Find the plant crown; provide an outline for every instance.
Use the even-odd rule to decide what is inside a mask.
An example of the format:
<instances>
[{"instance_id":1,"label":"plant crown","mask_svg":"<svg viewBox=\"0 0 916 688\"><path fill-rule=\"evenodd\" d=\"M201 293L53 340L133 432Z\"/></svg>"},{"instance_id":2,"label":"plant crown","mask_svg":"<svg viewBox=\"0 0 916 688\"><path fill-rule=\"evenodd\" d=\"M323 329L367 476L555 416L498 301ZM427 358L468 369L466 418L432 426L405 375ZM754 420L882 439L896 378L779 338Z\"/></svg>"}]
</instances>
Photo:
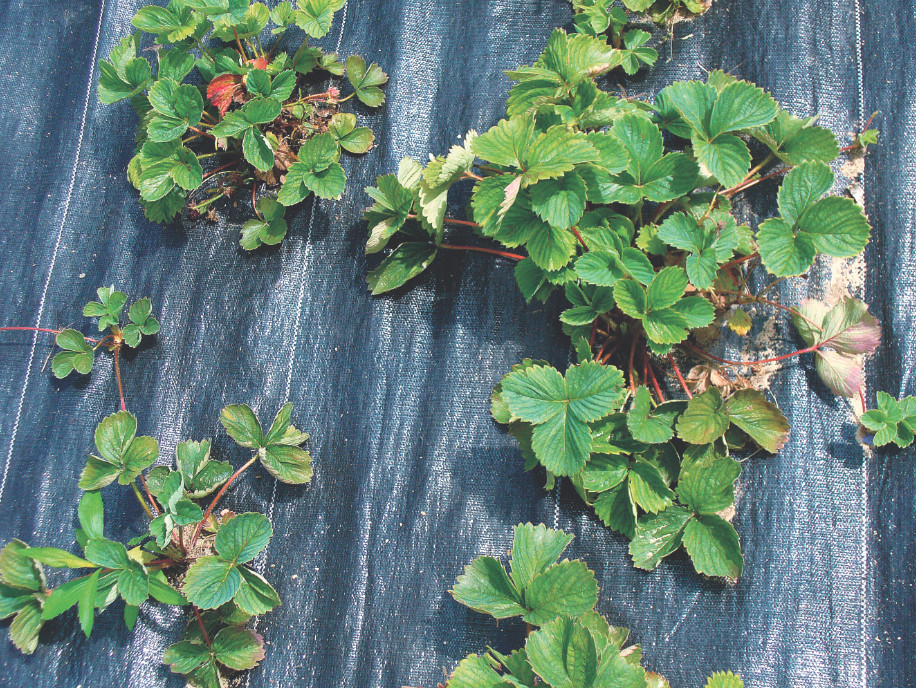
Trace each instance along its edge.
<instances>
[{"instance_id":1,"label":"plant crown","mask_svg":"<svg viewBox=\"0 0 916 688\"><path fill-rule=\"evenodd\" d=\"M170 0L166 8L150 5L140 8L131 21L138 31L120 41L107 60L100 61L99 99L106 104L128 99L139 117L135 154L128 166L128 180L138 191L147 218L158 223L172 221L187 203L190 219L218 219L213 204L223 198L236 196L240 188L250 185L253 217L242 228L240 246L247 250L280 243L287 233L285 210L312 195L335 200L344 192L346 176L339 161L341 151L359 155L371 149L375 136L369 128L357 125L356 115L340 110L340 105L354 96L368 107L379 107L384 101L385 72L354 54L341 63L337 55L308 44L308 38L324 38L344 0L300 0L296 9L286 0L270 11L265 4L248 0ZM339 87L315 88L318 73L348 80L352 92L342 98ZM277 49L287 31L296 27L307 34L293 54ZM142 34L154 35L155 75L149 60L141 55ZM261 45L261 35L272 22L273 46L268 50ZM257 200L258 188L269 192Z\"/></svg>"}]
</instances>

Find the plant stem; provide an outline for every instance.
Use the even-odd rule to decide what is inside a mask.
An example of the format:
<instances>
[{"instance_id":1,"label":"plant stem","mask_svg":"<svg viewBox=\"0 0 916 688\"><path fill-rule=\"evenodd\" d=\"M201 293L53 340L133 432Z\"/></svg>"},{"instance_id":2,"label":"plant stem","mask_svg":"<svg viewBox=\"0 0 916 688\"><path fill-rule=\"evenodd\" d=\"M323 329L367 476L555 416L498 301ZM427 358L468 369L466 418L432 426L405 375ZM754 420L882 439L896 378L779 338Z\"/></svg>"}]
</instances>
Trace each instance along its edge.
<instances>
[{"instance_id":1,"label":"plant stem","mask_svg":"<svg viewBox=\"0 0 916 688\"><path fill-rule=\"evenodd\" d=\"M758 295L754 296L744 294L738 291L722 289L716 289L717 292L725 294L737 295L739 299L738 303L742 305L748 303L759 303L768 305L779 309L789 313L794 316L800 317L820 331L823 331L821 326L814 321L808 318L795 309L783 305L771 300L763 298Z\"/></svg>"},{"instance_id":2,"label":"plant stem","mask_svg":"<svg viewBox=\"0 0 916 688\"><path fill-rule=\"evenodd\" d=\"M482 247L459 245L440 244L439 248L453 250L473 251L497 256L519 261L524 260L525 256Z\"/></svg>"},{"instance_id":3,"label":"plant stem","mask_svg":"<svg viewBox=\"0 0 916 688\"><path fill-rule=\"evenodd\" d=\"M238 47L240 53L244 61L248 61L247 55L240 40L239 35L235 27L233 27L233 33L235 37Z\"/></svg>"},{"instance_id":4,"label":"plant stem","mask_svg":"<svg viewBox=\"0 0 916 688\"><path fill-rule=\"evenodd\" d=\"M215 62L216 60L215 56L201 43L199 39L193 38L198 48Z\"/></svg>"},{"instance_id":5,"label":"plant stem","mask_svg":"<svg viewBox=\"0 0 916 688\"><path fill-rule=\"evenodd\" d=\"M669 353L667 356L668 361L672 366L677 378L689 399L693 399L693 395L690 390L688 386L677 365L672 353Z\"/></svg>"},{"instance_id":6,"label":"plant stem","mask_svg":"<svg viewBox=\"0 0 916 688\"><path fill-rule=\"evenodd\" d=\"M202 619L199 609L196 605L191 605L193 606L193 610L200 628L204 639L207 646L211 647L212 644Z\"/></svg>"},{"instance_id":7,"label":"plant stem","mask_svg":"<svg viewBox=\"0 0 916 688\"><path fill-rule=\"evenodd\" d=\"M192 126L189 126L188 129L200 135L212 139L216 138L211 134Z\"/></svg>"},{"instance_id":8,"label":"plant stem","mask_svg":"<svg viewBox=\"0 0 916 688\"><path fill-rule=\"evenodd\" d=\"M12 327L0 327L0 331L27 331L48 333L58 335L64 330L55 330L46 328L30 327L23 327L16 326ZM87 337L83 337L89 342L96 344L100 344L99 340L92 339Z\"/></svg>"},{"instance_id":9,"label":"plant stem","mask_svg":"<svg viewBox=\"0 0 916 688\"><path fill-rule=\"evenodd\" d=\"M463 178L467 178L476 180L477 181L483 181L484 177L475 174L469 171L465 171L463 175Z\"/></svg>"},{"instance_id":10,"label":"plant stem","mask_svg":"<svg viewBox=\"0 0 916 688\"><path fill-rule=\"evenodd\" d=\"M113 353L114 367L116 375L117 386L119 395L121 411L126 411L127 409L124 397L121 377L119 363L119 359L120 345L116 345Z\"/></svg>"},{"instance_id":11,"label":"plant stem","mask_svg":"<svg viewBox=\"0 0 916 688\"><path fill-rule=\"evenodd\" d=\"M574 234L579 242L585 249L586 252L589 252L590 249L582 237L576 226L570 228Z\"/></svg>"},{"instance_id":12,"label":"plant stem","mask_svg":"<svg viewBox=\"0 0 916 688\"><path fill-rule=\"evenodd\" d=\"M684 346L701 355L718 362L727 365L746 367L752 367L765 364L778 362L787 359L804 354L814 352L829 342L829 339L810 347L779 356L755 361L733 361L717 357L685 341Z\"/></svg>"},{"instance_id":13,"label":"plant stem","mask_svg":"<svg viewBox=\"0 0 916 688\"><path fill-rule=\"evenodd\" d=\"M720 270L728 269L755 258L760 255L756 252L733 260L722 265L719 269Z\"/></svg>"},{"instance_id":14,"label":"plant stem","mask_svg":"<svg viewBox=\"0 0 916 688\"><path fill-rule=\"evenodd\" d=\"M146 503L137 486L135 482L130 482L131 486L135 494L137 499L150 519L154 519L155 517L149 507Z\"/></svg>"},{"instance_id":15,"label":"plant stem","mask_svg":"<svg viewBox=\"0 0 916 688\"><path fill-rule=\"evenodd\" d=\"M631 392L635 395L636 389L636 385L634 379L634 359L636 347L636 337L633 337L629 354L628 369L628 373Z\"/></svg>"},{"instance_id":16,"label":"plant stem","mask_svg":"<svg viewBox=\"0 0 916 688\"><path fill-rule=\"evenodd\" d=\"M659 384L653 369L651 361L647 352L643 349L642 353L649 379L650 380L657 395L661 403L665 403L665 398Z\"/></svg>"},{"instance_id":17,"label":"plant stem","mask_svg":"<svg viewBox=\"0 0 916 688\"><path fill-rule=\"evenodd\" d=\"M193 206L192 207L199 212L204 209L211 205L215 202L221 198L225 196L225 192L223 192L218 194L207 200Z\"/></svg>"},{"instance_id":18,"label":"plant stem","mask_svg":"<svg viewBox=\"0 0 916 688\"><path fill-rule=\"evenodd\" d=\"M227 481L222 487L211 502L197 526L190 542L189 547L193 547L197 540L204 526L217 503L224 493L235 480L240 475L258 459L258 454L255 454L252 458L236 471Z\"/></svg>"},{"instance_id":19,"label":"plant stem","mask_svg":"<svg viewBox=\"0 0 916 688\"><path fill-rule=\"evenodd\" d=\"M454 219L448 218L444 218L443 222L446 224L450 224L458 226L463 226L475 228L479 228L482 226L480 224L475 222L464 220ZM416 214L408 214L406 219L417 219Z\"/></svg>"},{"instance_id":20,"label":"plant stem","mask_svg":"<svg viewBox=\"0 0 916 688\"><path fill-rule=\"evenodd\" d=\"M161 515L162 512L153 496L152 495L149 489L145 476L141 473L138 477L144 489L145 493L157 515Z\"/></svg>"},{"instance_id":21,"label":"plant stem","mask_svg":"<svg viewBox=\"0 0 916 688\"><path fill-rule=\"evenodd\" d=\"M251 199L252 207L258 219L264 220L257 208L256 205L257 180L252 180L252 192Z\"/></svg>"},{"instance_id":22,"label":"plant stem","mask_svg":"<svg viewBox=\"0 0 916 688\"><path fill-rule=\"evenodd\" d=\"M217 173L222 171L229 167L234 165L240 162L242 158L232 161L217 168L207 173L203 176L202 180L205 180L210 177Z\"/></svg>"},{"instance_id":23,"label":"plant stem","mask_svg":"<svg viewBox=\"0 0 916 688\"><path fill-rule=\"evenodd\" d=\"M292 65L292 69L295 70L297 64L302 52L307 46L307 40L304 40L295 54L293 58Z\"/></svg>"},{"instance_id":24,"label":"plant stem","mask_svg":"<svg viewBox=\"0 0 916 688\"><path fill-rule=\"evenodd\" d=\"M200 160L212 157L227 154L223 151L216 151L214 152L196 155L197 159ZM200 135L194 135L196 136L191 138L196 138Z\"/></svg>"}]
</instances>

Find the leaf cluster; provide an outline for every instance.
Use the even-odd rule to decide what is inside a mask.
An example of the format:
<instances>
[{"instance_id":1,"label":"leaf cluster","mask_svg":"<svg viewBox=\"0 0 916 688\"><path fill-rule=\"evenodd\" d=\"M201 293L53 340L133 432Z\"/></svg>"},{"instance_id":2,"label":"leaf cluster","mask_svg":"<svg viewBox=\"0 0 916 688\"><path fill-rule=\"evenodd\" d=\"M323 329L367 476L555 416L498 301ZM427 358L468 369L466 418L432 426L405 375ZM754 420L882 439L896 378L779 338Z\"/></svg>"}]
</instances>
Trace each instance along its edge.
<instances>
[{"instance_id":1,"label":"leaf cluster","mask_svg":"<svg viewBox=\"0 0 916 688\"><path fill-rule=\"evenodd\" d=\"M338 162L340 150L359 155L371 149L375 138L369 127L357 127L355 115L338 111L342 103L353 96L369 107L378 107L385 101L381 88L388 79L379 67L353 55L341 62L337 55L309 45L308 39L324 37L345 0L299 0L297 7L286 1L269 10L263 3L246 0L171 0L167 6L141 6L131 21L138 31L120 41L107 59L100 62L99 99L106 104L128 99L139 117L135 154L128 166L128 180L138 190L147 218L156 222L171 222L188 202L194 220L206 211L213 220L212 203L235 194L240 186L251 185L255 219L242 229L241 247L247 250L280 242L285 235L284 206L298 204L313 192L320 198L339 198L344 189L345 176ZM335 78L345 76L353 92L344 98L336 86L323 93L314 91L315 74L322 71ZM296 28L306 34L294 52L277 49L288 30ZM143 57L144 33L153 37L155 60ZM272 23L273 47L268 51L261 45L261 37ZM254 203L259 181L273 202ZM217 163L205 174L204 167L215 156Z\"/></svg>"},{"instance_id":2,"label":"leaf cluster","mask_svg":"<svg viewBox=\"0 0 916 688\"><path fill-rule=\"evenodd\" d=\"M551 483L554 476L566 476L604 524L630 538L634 565L651 570L683 544L699 573L737 579L744 565L736 530L722 515L734 506L734 485L741 467L727 452L750 442L771 453L780 450L788 436L789 425L780 411L757 391L745 388L724 400L718 388L712 387L688 401L671 401L654 406L648 387L638 387L627 410L623 409L627 396L619 369L591 361L570 367L565 376L542 362L525 360L504 377L492 395L493 416L520 442L528 470L539 464L547 470Z\"/></svg>"},{"instance_id":3,"label":"leaf cluster","mask_svg":"<svg viewBox=\"0 0 916 688\"><path fill-rule=\"evenodd\" d=\"M91 301L82 309L85 317L98 317L98 330L104 336L101 341L89 340L80 332L71 328L62 329L56 336L56 343L62 350L52 358L52 371L56 378L63 378L75 371L81 374L88 374L94 365L96 349L104 346L113 351L123 345L137 349L144 336L152 336L160 331L160 322L151 315L152 307L150 298L142 298L134 302L127 311L128 322L122 326L121 315L127 301L127 296L112 286L99 288L97 292L100 301Z\"/></svg>"},{"instance_id":4,"label":"leaf cluster","mask_svg":"<svg viewBox=\"0 0 916 688\"><path fill-rule=\"evenodd\" d=\"M166 649L163 661L197 688L219 688L225 685L226 672L251 669L264 658L264 639L245 626L252 617L269 612L282 602L269 582L249 565L267 546L273 533L268 517L256 512L237 514L225 510L218 516L212 512L220 497L238 475L257 460L281 482L306 483L312 475L309 453L299 447L309 437L291 424L292 404L285 404L265 433L248 405L228 405L221 414L221 422L238 445L255 451L249 462L234 472L230 462L211 459L211 440L181 442L177 445L174 468L160 464L145 472L158 459L159 445L153 437L137 436L137 419L126 410L110 415L99 423L94 434L98 455L90 456L78 485L85 491L78 506L79 527L74 533L81 555L54 547L31 547L16 539L0 551L0 618L14 617L9 631L14 644L26 654L35 651L42 624L76 607L81 628L88 638L93 628L95 616L119 599L123 600L125 625L132 630L141 606L151 598L163 604L207 610L199 619L193 617L181 641ZM101 490L116 481L131 486L150 516L148 531L125 544L107 537ZM81 575L50 589L41 566L75 570ZM100 290L101 304L109 304L111 318L117 316L119 298ZM217 492L205 512L198 501ZM136 482L142 484L149 501L143 499Z\"/></svg>"},{"instance_id":5,"label":"leaf cluster","mask_svg":"<svg viewBox=\"0 0 916 688\"><path fill-rule=\"evenodd\" d=\"M556 562L573 538L569 534L539 525L521 524L515 528L508 573L496 557L480 557L474 560L459 577L452 594L459 603L499 619L520 615L533 628L523 646L507 655L490 648L483 655L471 654L460 662L447 681L446 688L533 688L540 685L556 688L666 688L669 684L662 676L647 671L641 666L642 654L639 645L625 647L630 633L627 629L610 625L604 617L594 610L598 590L592 574L582 560ZM744 688L741 679L730 672L721 672L709 677L706 688Z\"/></svg>"}]
</instances>

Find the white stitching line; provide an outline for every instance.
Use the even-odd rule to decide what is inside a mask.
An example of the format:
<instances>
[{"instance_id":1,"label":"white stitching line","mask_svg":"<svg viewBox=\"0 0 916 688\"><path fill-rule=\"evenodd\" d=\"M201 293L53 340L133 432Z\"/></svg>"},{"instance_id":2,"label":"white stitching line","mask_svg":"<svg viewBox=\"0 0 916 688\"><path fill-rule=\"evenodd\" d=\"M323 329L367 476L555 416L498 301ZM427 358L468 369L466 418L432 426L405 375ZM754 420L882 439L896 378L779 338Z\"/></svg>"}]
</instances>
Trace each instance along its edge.
<instances>
[{"instance_id":1,"label":"white stitching line","mask_svg":"<svg viewBox=\"0 0 916 688\"><path fill-rule=\"evenodd\" d=\"M81 155L81 151L89 105L102 24L107 0L102 0L92 56L90 62L89 73L76 152L62 218L52 254L51 260L41 297L35 325L40 326L46 303L46 298L62 238L64 228L68 219L77 170ZM15 446L31 372L37 347L38 332L33 337L26 372L14 422L11 439L4 467L3 477L0 481L0 503L2 501L10 465Z\"/></svg>"},{"instance_id":2,"label":"white stitching line","mask_svg":"<svg viewBox=\"0 0 916 688\"><path fill-rule=\"evenodd\" d=\"M869 483L868 456L863 448L862 475L860 486L860 503L862 511L860 554L862 565L860 584L861 607L860 616L860 684L862 688L868 688L867 679L867 660L868 566L868 487ZM854 0L856 52L856 61L858 96L858 127L864 126L865 118L865 104L864 73L862 47L862 28L860 0ZM864 170L858 177L864 193L865 177Z\"/></svg>"}]
</instances>

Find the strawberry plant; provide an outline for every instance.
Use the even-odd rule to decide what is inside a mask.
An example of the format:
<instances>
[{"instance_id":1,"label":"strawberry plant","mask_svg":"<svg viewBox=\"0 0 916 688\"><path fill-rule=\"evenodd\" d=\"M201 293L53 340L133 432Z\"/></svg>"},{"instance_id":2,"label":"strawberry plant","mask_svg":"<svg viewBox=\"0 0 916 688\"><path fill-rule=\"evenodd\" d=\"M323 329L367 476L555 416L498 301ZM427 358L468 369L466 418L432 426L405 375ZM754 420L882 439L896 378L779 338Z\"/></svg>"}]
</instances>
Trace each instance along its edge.
<instances>
[{"instance_id":1,"label":"strawberry plant","mask_svg":"<svg viewBox=\"0 0 916 688\"><path fill-rule=\"evenodd\" d=\"M642 652L638 645L626 646L629 630L612 625L595 608L598 597L598 587L593 574L582 560L557 561L574 537L561 531L548 529L543 525L521 524L515 527L508 572L499 559L488 556L479 557L466 567L451 592L456 601L478 612L500 619L519 617L527 624L528 633L523 647L504 655L489 647L483 655L471 654L458 664L443 688L498 688L504 686L531 688L536 686L590 688L668 688L669 684L661 675L648 671L641 666ZM730 672L718 672L709 677L706 688L743 688L743 680Z\"/></svg>"},{"instance_id":2,"label":"strawberry plant","mask_svg":"<svg viewBox=\"0 0 916 688\"><path fill-rule=\"evenodd\" d=\"M292 404L284 404L267 430L247 405L229 405L221 411L220 420L229 437L253 455L236 470L230 462L211 458L211 440L179 442L172 465L161 464L158 440L138 433L138 419L126 409L118 358L123 346L137 347L143 337L159 332L149 299L139 299L128 309L127 323L121 324L127 296L111 287L98 289L99 301L87 303L83 314L97 318L102 339L89 339L77 331L21 327L0 328L54 333L62 350L52 360L53 375L63 377L74 371L85 375L92 369L97 348L112 350L121 410L103 419L94 430L96 453L89 456L77 482L83 493L77 511L79 526L73 536L80 553L48 546L31 547L17 538L0 550L0 618L11 618L10 639L26 655L35 652L44 623L76 608L79 625L89 638L97 615L121 599L126 628L133 629L142 605L153 602L190 609L190 620L180 640L165 651L163 661L195 688L222 688L231 674L255 667L265 656L264 638L245 626L253 617L267 613L282 603L270 583L248 564L268 546L273 531L267 516L254 512L239 514L216 508L224 493L255 462L281 483L306 484L313 477L309 452L301 448L309 436L291 424ZM149 520L140 536L124 541L124 523L106 521L101 491L115 483L129 486ZM72 569L76 577L50 585L44 568Z\"/></svg>"},{"instance_id":3,"label":"strawberry plant","mask_svg":"<svg viewBox=\"0 0 916 688\"><path fill-rule=\"evenodd\" d=\"M842 154L862 154L878 133L868 127L842 150L832 132L785 110L764 90L724 72L712 70L705 81L677 81L645 101L600 89L597 78L618 66L629 72L652 56L612 10L608 26L594 18L604 4L579 2L575 34L555 29L537 62L512 71L505 118L484 134L469 131L462 144L424 166L409 157L368 191L376 202L364 213L370 227L366 253L389 253L367 278L374 295L397 289L427 269L442 250L474 251L517 262L514 278L526 300L546 301L555 291L566 304L559 317L579 360L564 373L541 361L524 360L503 378L492 397L493 416L519 442L526 469L544 468L549 489L557 476L565 477L608 527L628 537L634 565L653 570L663 558L683 547L699 573L736 579L744 568L738 534L730 521L740 464L731 455L740 450L776 452L788 441L789 423L747 371L808 354L823 383L839 396L864 398L862 363L880 344L880 325L862 302L849 296L832 305L811 300L789 307L768 297L774 286L814 269L818 255L845 259L863 252L871 230L862 209L850 198L829 195L835 177L829 164ZM773 309L790 317L806 346L790 353L753 360L730 360L708 351L708 342L724 331L747 336L754 312ZM900 403L882 395L879 408L861 418L876 445L911 443L916 426L909 398ZM777 214L753 227L736 213L732 202L738 195L778 180ZM447 196L452 185L472 183L469 219L447 217ZM447 225L464 234L470 230L499 247L458 243L445 234ZM684 398L674 399L667 380L677 381Z\"/></svg>"},{"instance_id":4,"label":"strawberry plant","mask_svg":"<svg viewBox=\"0 0 916 688\"><path fill-rule=\"evenodd\" d=\"M171 0L166 7L150 5L140 8L131 21L138 31L120 41L107 60L100 61L99 98L105 104L128 99L139 117L135 153L128 166L128 180L137 189L147 218L159 223L172 221L186 205L191 219L217 219L216 202L237 196L249 186L253 218L244 224L240 244L246 250L280 243L286 234L285 210L313 194L324 199L340 198L347 179L339 160L341 151L362 155L372 147L375 135L368 127L358 126L355 114L342 111L341 106L354 96L368 107L379 107L385 99L381 87L388 79L379 66L352 55L343 62L307 42L327 35L335 12L343 7L345 0L299 0L298 9L283 1L270 11L264 4L247 0ZM339 86L317 86L320 74L348 80L351 92L343 97ZM306 33L294 51L280 49L285 35L297 29ZM260 37L271 22L271 46L265 49ZM148 49L155 53L155 69L142 53ZM144 48L144 34L154 37L152 48Z\"/></svg>"}]
</instances>

